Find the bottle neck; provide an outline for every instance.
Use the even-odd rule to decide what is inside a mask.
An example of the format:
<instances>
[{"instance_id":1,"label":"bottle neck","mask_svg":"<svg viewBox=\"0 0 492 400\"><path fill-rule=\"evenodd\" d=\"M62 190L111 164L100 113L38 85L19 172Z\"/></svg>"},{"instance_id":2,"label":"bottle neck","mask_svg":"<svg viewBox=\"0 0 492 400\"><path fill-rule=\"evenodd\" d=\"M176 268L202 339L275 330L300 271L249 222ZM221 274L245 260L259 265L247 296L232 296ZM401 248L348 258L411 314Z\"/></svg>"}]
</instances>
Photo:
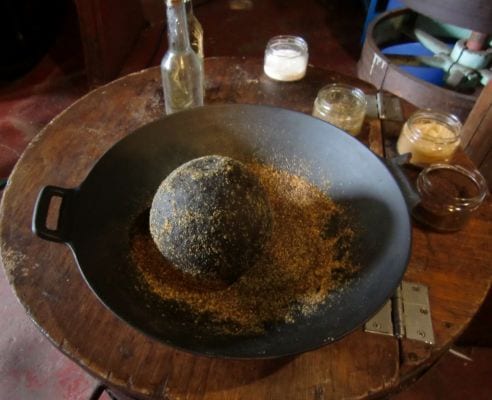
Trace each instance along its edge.
<instances>
[{"instance_id":1,"label":"bottle neck","mask_svg":"<svg viewBox=\"0 0 492 400\"><path fill-rule=\"evenodd\" d=\"M182 1L174 1L170 2L167 2L167 24L169 48L176 51L185 51L191 49L188 33L187 19L186 15L185 6Z\"/></svg>"}]
</instances>

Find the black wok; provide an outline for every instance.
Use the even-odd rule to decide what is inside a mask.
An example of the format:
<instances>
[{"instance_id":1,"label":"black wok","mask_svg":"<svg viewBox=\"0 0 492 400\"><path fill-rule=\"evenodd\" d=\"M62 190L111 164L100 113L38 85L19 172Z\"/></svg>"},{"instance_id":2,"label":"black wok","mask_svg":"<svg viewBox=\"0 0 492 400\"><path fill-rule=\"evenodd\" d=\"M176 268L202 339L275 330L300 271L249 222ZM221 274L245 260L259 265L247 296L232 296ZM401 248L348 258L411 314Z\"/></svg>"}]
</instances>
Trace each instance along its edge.
<instances>
[{"instance_id":1,"label":"black wok","mask_svg":"<svg viewBox=\"0 0 492 400\"><path fill-rule=\"evenodd\" d=\"M410 220L406 203L398 184L384 163L353 137L318 119L296 112L272 107L241 105L222 105L199 108L166 117L139 129L115 145L100 159L79 188L67 189L49 186L43 189L38 199L33 220L33 228L37 235L48 240L68 243L73 251L83 277L101 301L120 318L149 335L167 344L199 354L239 358L275 357L307 351L334 341L360 326L376 312L393 293L401 280L409 258L411 239ZM164 302L136 288L132 262L129 256L129 231L135 218L147 209L159 184L169 173L184 162L208 154L226 155L244 161L256 159L294 173L300 173L319 187L329 181L328 194L335 200L349 205L360 228L360 242L357 258L361 264L361 269L345 288L333 292L323 306L313 315L299 317L294 324L272 324L263 335L246 337L222 335L189 317L173 304ZM52 197L62 197L57 229L48 229L45 222Z\"/></svg>"}]
</instances>

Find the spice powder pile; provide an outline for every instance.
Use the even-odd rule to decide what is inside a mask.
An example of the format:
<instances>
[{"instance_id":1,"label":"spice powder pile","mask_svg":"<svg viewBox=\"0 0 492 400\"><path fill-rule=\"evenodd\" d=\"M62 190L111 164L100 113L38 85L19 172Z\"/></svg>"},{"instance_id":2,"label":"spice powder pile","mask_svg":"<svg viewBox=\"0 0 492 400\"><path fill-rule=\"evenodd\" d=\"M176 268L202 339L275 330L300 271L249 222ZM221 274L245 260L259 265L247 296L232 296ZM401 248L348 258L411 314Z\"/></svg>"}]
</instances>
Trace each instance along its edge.
<instances>
[{"instance_id":1,"label":"spice powder pile","mask_svg":"<svg viewBox=\"0 0 492 400\"><path fill-rule=\"evenodd\" d=\"M212 289L194 281L168 263L158 250L149 233L147 218L140 218L131 235L131 256L143 286L162 299L180 303L199 316L205 316L228 331L223 334L262 334L266 325L277 322L295 323L296 315L313 313L332 290L347 282L357 269L351 257L351 250L356 234L346 210L334 202L315 186L301 177L261 164L247 164L248 169L256 175L267 194L272 216L271 233L257 262L234 283L226 287Z\"/></svg>"}]
</instances>

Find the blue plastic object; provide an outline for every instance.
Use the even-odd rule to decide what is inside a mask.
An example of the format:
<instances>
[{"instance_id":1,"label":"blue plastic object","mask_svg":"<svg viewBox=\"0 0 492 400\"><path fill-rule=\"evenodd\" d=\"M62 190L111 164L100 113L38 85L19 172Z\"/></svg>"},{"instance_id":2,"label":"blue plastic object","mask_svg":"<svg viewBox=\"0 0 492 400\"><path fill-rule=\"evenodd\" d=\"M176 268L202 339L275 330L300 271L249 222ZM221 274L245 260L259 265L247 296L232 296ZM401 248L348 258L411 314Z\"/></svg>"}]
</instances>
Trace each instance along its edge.
<instances>
[{"instance_id":1,"label":"blue plastic object","mask_svg":"<svg viewBox=\"0 0 492 400\"><path fill-rule=\"evenodd\" d=\"M400 66L400 69L420 79L439 86L443 86L444 82L444 71L438 68L430 67L404 66ZM412 42L410 43L394 45L383 48L381 50L383 54L408 55L419 55L432 56L434 54L423 46L420 42Z\"/></svg>"},{"instance_id":2,"label":"blue plastic object","mask_svg":"<svg viewBox=\"0 0 492 400\"><path fill-rule=\"evenodd\" d=\"M384 7L384 1L378 0L363 0L364 6L366 10L366 18L364 24L361 40L362 43L365 39L368 26L373 19L380 13L386 11L393 10L391 9L406 7L403 3L397 0L389 0Z\"/></svg>"}]
</instances>

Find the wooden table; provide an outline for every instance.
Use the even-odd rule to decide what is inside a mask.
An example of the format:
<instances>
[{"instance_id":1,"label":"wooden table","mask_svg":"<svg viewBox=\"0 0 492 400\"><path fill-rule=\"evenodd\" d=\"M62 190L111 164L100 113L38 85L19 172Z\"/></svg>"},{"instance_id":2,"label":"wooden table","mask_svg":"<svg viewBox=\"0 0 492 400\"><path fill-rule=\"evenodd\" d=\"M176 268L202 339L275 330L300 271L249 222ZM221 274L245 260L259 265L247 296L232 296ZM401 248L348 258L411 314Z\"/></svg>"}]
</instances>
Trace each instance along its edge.
<instances>
[{"instance_id":1,"label":"wooden table","mask_svg":"<svg viewBox=\"0 0 492 400\"><path fill-rule=\"evenodd\" d=\"M65 187L77 187L96 162L110 146L138 127L162 116L163 106L159 70L154 68L130 75L91 92L52 121L30 144L12 174L2 200L0 226L1 258L11 285L30 316L54 345L121 396L125 394L140 398L195 399L327 399L377 397L393 391L432 365L460 334L477 311L489 288L492 274L490 240L492 236L492 203L489 199L465 230L452 234L438 234L414 226L412 255L405 280L428 285L436 343L432 346L415 341L367 333L361 328L337 342L314 351L282 359L246 361L215 359L196 356L170 348L147 337L119 320L97 300L79 273L73 255L67 246L42 240L33 235L30 227L34 202L41 187L50 184ZM306 78L297 83L279 83L269 80L262 72L262 61L235 58L206 59L206 103L243 103L270 104L310 113L317 91L325 84L336 81L354 84L373 94L374 88L363 82L316 68L309 68ZM361 138L374 152L381 153L383 149L379 120L368 120Z\"/></svg>"}]
</instances>

